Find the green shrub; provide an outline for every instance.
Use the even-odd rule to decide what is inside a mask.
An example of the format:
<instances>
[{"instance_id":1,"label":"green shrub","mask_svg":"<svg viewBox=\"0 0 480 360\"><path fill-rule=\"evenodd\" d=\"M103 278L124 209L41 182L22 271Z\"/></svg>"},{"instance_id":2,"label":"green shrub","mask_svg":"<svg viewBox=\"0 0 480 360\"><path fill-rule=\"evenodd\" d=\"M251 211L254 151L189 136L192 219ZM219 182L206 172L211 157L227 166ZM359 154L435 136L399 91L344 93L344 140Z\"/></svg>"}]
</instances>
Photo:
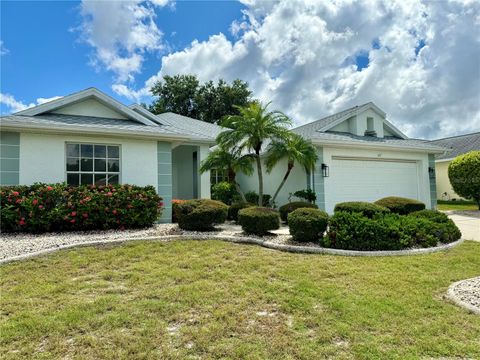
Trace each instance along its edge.
<instances>
[{"instance_id":1,"label":"green shrub","mask_svg":"<svg viewBox=\"0 0 480 360\"><path fill-rule=\"evenodd\" d=\"M256 206L253 204L242 202L236 202L231 205L228 210L228 219L230 220L234 220L236 223L238 220L238 212L242 209L249 207Z\"/></svg>"},{"instance_id":2,"label":"green shrub","mask_svg":"<svg viewBox=\"0 0 480 360\"><path fill-rule=\"evenodd\" d=\"M242 209L238 213L238 222L242 227L243 230L247 233L259 235L261 236L266 234L269 230L273 230L278 229L280 225L280 221L278 212L270 208L262 207L254 207L256 206Z\"/></svg>"},{"instance_id":3,"label":"green shrub","mask_svg":"<svg viewBox=\"0 0 480 360\"><path fill-rule=\"evenodd\" d=\"M282 205L279 209L280 217L282 221L287 222L288 220L288 214L293 211L300 208L318 208L318 206L317 205L302 201L298 201L296 202L292 202Z\"/></svg>"},{"instance_id":4,"label":"green shrub","mask_svg":"<svg viewBox=\"0 0 480 360\"><path fill-rule=\"evenodd\" d=\"M234 184L227 182L220 182L212 186L211 198L214 200L217 200L229 205L233 202L235 196L236 196L237 192Z\"/></svg>"},{"instance_id":5,"label":"green shrub","mask_svg":"<svg viewBox=\"0 0 480 360\"><path fill-rule=\"evenodd\" d=\"M411 216L402 216L394 213L381 215L376 215L372 218L368 218L360 213L351 213L338 211L330 218L328 234L323 243L324 246L342 249L353 250L397 250L414 247L429 247L436 246L438 241L443 240L439 231L441 227L439 224L426 218Z\"/></svg>"},{"instance_id":6,"label":"green shrub","mask_svg":"<svg viewBox=\"0 0 480 360\"><path fill-rule=\"evenodd\" d=\"M389 213L390 210L382 206L371 203L365 202L342 202L344 203L339 203L335 205L334 212L342 211L345 212L353 213L355 212L360 213L367 217L371 218L375 215Z\"/></svg>"},{"instance_id":7,"label":"green shrub","mask_svg":"<svg viewBox=\"0 0 480 360\"><path fill-rule=\"evenodd\" d=\"M289 231L295 241L304 242L314 242L323 237L323 234L327 228L328 222L328 214L321 210L313 208L299 208L288 214Z\"/></svg>"},{"instance_id":8,"label":"green shrub","mask_svg":"<svg viewBox=\"0 0 480 360\"><path fill-rule=\"evenodd\" d=\"M457 194L467 199L472 199L476 202L480 210L480 150L472 151L457 157L450 162L448 169L448 176L453 189Z\"/></svg>"},{"instance_id":9,"label":"green shrub","mask_svg":"<svg viewBox=\"0 0 480 360\"><path fill-rule=\"evenodd\" d=\"M305 189L303 190L299 190L293 193L293 197L294 196L298 198L303 199L308 202L313 203L316 201L316 194L313 190L309 189Z\"/></svg>"},{"instance_id":10,"label":"green shrub","mask_svg":"<svg viewBox=\"0 0 480 360\"><path fill-rule=\"evenodd\" d=\"M221 202L215 200L205 199L192 199L176 205L176 217L180 228L185 230L202 231L207 231L213 229L215 224L220 224L226 221L227 216L228 206Z\"/></svg>"},{"instance_id":11,"label":"green shrub","mask_svg":"<svg viewBox=\"0 0 480 360\"><path fill-rule=\"evenodd\" d=\"M425 209L425 204L417 200L399 197L386 197L376 201L375 204L388 208L391 212L396 213L402 215L406 215L413 212Z\"/></svg>"},{"instance_id":12,"label":"green shrub","mask_svg":"<svg viewBox=\"0 0 480 360\"><path fill-rule=\"evenodd\" d=\"M258 205L258 201L259 195L253 191L248 191L250 192L245 193L245 197L248 203ZM267 194L263 194L263 200L262 202L263 206L269 206L270 204L271 195Z\"/></svg>"},{"instance_id":13,"label":"green shrub","mask_svg":"<svg viewBox=\"0 0 480 360\"><path fill-rule=\"evenodd\" d=\"M68 231L136 228L150 226L160 217L163 204L154 187L150 186L142 187L131 185L113 185L97 186L93 185L74 187L70 187L65 184L42 184L38 183L31 186L0 187L1 225L1 230L7 232L31 232L36 233L52 231Z\"/></svg>"},{"instance_id":14,"label":"green shrub","mask_svg":"<svg viewBox=\"0 0 480 360\"><path fill-rule=\"evenodd\" d=\"M444 243L448 243L453 242L461 238L461 232L453 221L445 214L441 212L433 210L423 210L416 212L412 213L408 216L426 219L431 221L437 224L437 226L434 230L434 233L440 242Z\"/></svg>"}]
</instances>

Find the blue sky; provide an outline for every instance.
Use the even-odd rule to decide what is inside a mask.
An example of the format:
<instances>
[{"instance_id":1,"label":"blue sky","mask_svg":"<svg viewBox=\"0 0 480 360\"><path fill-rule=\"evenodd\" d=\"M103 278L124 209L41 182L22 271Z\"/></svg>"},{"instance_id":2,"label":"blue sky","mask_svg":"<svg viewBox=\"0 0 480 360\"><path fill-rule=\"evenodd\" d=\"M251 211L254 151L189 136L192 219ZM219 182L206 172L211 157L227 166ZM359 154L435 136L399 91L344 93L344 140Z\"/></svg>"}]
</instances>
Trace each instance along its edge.
<instances>
[{"instance_id":1,"label":"blue sky","mask_svg":"<svg viewBox=\"0 0 480 360\"><path fill-rule=\"evenodd\" d=\"M133 102L115 93L111 88L113 74L107 70L89 65L89 58L91 54L91 47L79 38L79 30L74 30L80 26L82 19L79 13L80 1L1 1L1 39L7 53L1 57L1 92L14 95L15 99L26 104L33 103L40 97L47 98L64 95L89 87L96 87L125 103ZM191 2L177 2L174 7L165 7L157 10L156 22L161 23L161 30L164 34L164 39L169 48L157 54L153 54L146 59L142 71L135 80L140 83L158 70L161 56L170 51L181 50L195 39L200 41L207 40L210 35L222 32L231 37L228 29L234 19L241 17L242 4L238 2ZM3 113L9 110L4 104L0 104Z\"/></svg>"},{"instance_id":2,"label":"blue sky","mask_svg":"<svg viewBox=\"0 0 480 360\"><path fill-rule=\"evenodd\" d=\"M149 87L163 76L189 73L197 75L201 81L224 79L230 81L239 78L248 82L255 97L290 115L296 124L308 122L352 106L372 101L387 113L388 118L410 137L439 138L480 130L480 48L478 15L480 11L480 2L464 1L385 0L359 1L328 0L308 3L301 0L179 1L165 0L83 1L1 1L0 109L2 113L14 112L57 96L61 96L94 86L127 104L135 102L151 102Z\"/></svg>"}]
</instances>

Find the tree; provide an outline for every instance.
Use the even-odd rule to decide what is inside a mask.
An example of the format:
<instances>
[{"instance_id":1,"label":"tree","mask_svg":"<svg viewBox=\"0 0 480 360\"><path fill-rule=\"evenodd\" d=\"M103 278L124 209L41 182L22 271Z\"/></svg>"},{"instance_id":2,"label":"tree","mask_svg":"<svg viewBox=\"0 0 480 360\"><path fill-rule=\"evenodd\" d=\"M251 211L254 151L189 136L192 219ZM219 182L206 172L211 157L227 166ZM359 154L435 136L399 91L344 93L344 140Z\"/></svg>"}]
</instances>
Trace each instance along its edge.
<instances>
[{"instance_id":1,"label":"tree","mask_svg":"<svg viewBox=\"0 0 480 360\"><path fill-rule=\"evenodd\" d=\"M226 117L221 121L221 125L229 129L219 134L216 141L225 148L230 149L234 148L241 152L254 152L257 168L259 187L259 200L258 205L262 207L263 191L263 179L261 159L260 155L263 145L266 140L281 139L286 138L290 131L286 128L292 123L289 117L278 111L268 111L269 104L263 105L257 102L255 102L243 107L237 107L240 115L231 115Z\"/></svg>"},{"instance_id":2,"label":"tree","mask_svg":"<svg viewBox=\"0 0 480 360\"><path fill-rule=\"evenodd\" d=\"M453 189L457 194L465 198L474 200L480 208L480 151L472 151L457 157L450 162L448 169L448 176Z\"/></svg>"},{"instance_id":3,"label":"tree","mask_svg":"<svg viewBox=\"0 0 480 360\"><path fill-rule=\"evenodd\" d=\"M238 79L229 84L220 78L216 86L211 80L201 85L195 75L181 75L169 76L167 75L163 77L163 81L157 81L151 89L151 93L159 97L150 105L149 110L155 114L159 114L165 112L172 112L204 121L212 123L216 122L225 116L238 114L238 110L234 106L244 106L250 103L252 93L248 88L248 84Z\"/></svg>"},{"instance_id":4,"label":"tree","mask_svg":"<svg viewBox=\"0 0 480 360\"><path fill-rule=\"evenodd\" d=\"M273 203L284 185L292 170L296 163L305 168L307 172L313 169L318 157L315 148L312 143L299 135L291 132L285 139L275 139L268 145L265 164L268 172L270 173L280 160L285 158L287 161L287 168L285 174L271 200L272 204Z\"/></svg>"},{"instance_id":5,"label":"tree","mask_svg":"<svg viewBox=\"0 0 480 360\"><path fill-rule=\"evenodd\" d=\"M252 156L248 155L241 155L239 151L234 149L230 151L221 146L219 146L212 151L211 151L206 159L202 161L200 168L200 173L216 169L223 169L227 170L228 178L228 182L234 184L237 191L240 195L243 202L247 202L244 194L236 180L236 174L240 171L247 175L251 175L253 173Z\"/></svg>"}]
</instances>

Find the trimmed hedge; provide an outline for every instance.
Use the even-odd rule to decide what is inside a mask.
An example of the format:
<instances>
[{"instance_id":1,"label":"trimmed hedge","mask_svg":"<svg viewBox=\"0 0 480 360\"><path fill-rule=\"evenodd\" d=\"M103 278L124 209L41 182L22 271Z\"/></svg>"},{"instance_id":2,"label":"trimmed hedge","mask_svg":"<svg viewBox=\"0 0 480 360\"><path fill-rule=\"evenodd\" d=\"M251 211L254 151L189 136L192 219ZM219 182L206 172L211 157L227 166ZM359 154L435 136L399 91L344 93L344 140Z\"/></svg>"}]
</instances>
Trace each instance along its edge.
<instances>
[{"instance_id":1,"label":"trimmed hedge","mask_svg":"<svg viewBox=\"0 0 480 360\"><path fill-rule=\"evenodd\" d=\"M242 209L238 213L238 222L246 233L259 235L261 236L267 234L269 230L274 230L280 228L280 221L278 212L270 208L262 207L250 207Z\"/></svg>"},{"instance_id":2,"label":"trimmed hedge","mask_svg":"<svg viewBox=\"0 0 480 360\"><path fill-rule=\"evenodd\" d=\"M176 215L177 209L179 204L183 203L188 200L177 199L173 199L171 203L172 203L172 223L177 223L178 221Z\"/></svg>"},{"instance_id":3,"label":"trimmed hedge","mask_svg":"<svg viewBox=\"0 0 480 360\"><path fill-rule=\"evenodd\" d=\"M154 187L150 186L142 187L131 185L113 185L97 186L93 185L74 187L70 187L65 184L49 184L37 183L30 186L0 187L1 225L1 230L7 232L28 232L37 233L55 231L70 231L137 228L152 226L161 214L163 204Z\"/></svg>"},{"instance_id":4,"label":"trimmed hedge","mask_svg":"<svg viewBox=\"0 0 480 360\"><path fill-rule=\"evenodd\" d=\"M327 237L323 241L323 246L349 250L398 250L415 247L429 247L436 246L438 242L447 243L458 240L461 235L455 224L449 219L445 220L443 216L426 211L419 212L404 216L393 213L381 215L376 215L371 219L359 213L351 213L338 211L330 219Z\"/></svg>"},{"instance_id":5,"label":"trimmed hedge","mask_svg":"<svg viewBox=\"0 0 480 360\"><path fill-rule=\"evenodd\" d=\"M342 211L352 213L357 212L355 213L360 213L366 217L371 218L378 214L383 214L390 213L390 210L387 208L382 206L367 202L342 202L344 203L339 203L335 205L334 212Z\"/></svg>"},{"instance_id":6,"label":"trimmed hedge","mask_svg":"<svg viewBox=\"0 0 480 360\"><path fill-rule=\"evenodd\" d=\"M425 204L417 200L399 197L386 197L376 201L375 204L388 208L391 212L396 213L402 215L406 215L413 212L418 211L425 209Z\"/></svg>"},{"instance_id":7,"label":"trimmed hedge","mask_svg":"<svg viewBox=\"0 0 480 360\"><path fill-rule=\"evenodd\" d=\"M176 205L176 212L175 214L180 228L185 230L202 231L207 231L213 229L215 224L220 224L226 221L227 216L228 206L219 201L207 199L194 199L185 201Z\"/></svg>"},{"instance_id":8,"label":"trimmed hedge","mask_svg":"<svg viewBox=\"0 0 480 360\"><path fill-rule=\"evenodd\" d=\"M230 220L234 220L236 223L238 220L238 212L242 209L254 206L256 206L256 205L248 203L242 202L236 202L238 203L234 203L229 207L228 212L228 219Z\"/></svg>"},{"instance_id":9,"label":"trimmed hedge","mask_svg":"<svg viewBox=\"0 0 480 360\"><path fill-rule=\"evenodd\" d=\"M313 208L299 208L288 214L288 224L290 233L295 241L304 242L315 242L322 238L325 231L326 231L328 223L328 214L321 210Z\"/></svg>"},{"instance_id":10,"label":"trimmed hedge","mask_svg":"<svg viewBox=\"0 0 480 360\"><path fill-rule=\"evenodd\" d=\"M302 208L313 208L317 209L318 207L317 205L310 203L302 201L295 201L297 202L292 202L282 205L279 209L280 217L284 222L288 222L288 214L297 209Z\"/></svg>"},{"instance_id":11,"label":"trimmed hedge","mask_svg":"<svg viewBox=\"0 0 480 360\"><path fill-rule=\"evenodd\" d=\"M451 161L448 167L448 176L453 189L457 194L467 199L473 199L480 209L480 148L479 150L475 150L459 156Z\"/></svg>"}]
</instances>

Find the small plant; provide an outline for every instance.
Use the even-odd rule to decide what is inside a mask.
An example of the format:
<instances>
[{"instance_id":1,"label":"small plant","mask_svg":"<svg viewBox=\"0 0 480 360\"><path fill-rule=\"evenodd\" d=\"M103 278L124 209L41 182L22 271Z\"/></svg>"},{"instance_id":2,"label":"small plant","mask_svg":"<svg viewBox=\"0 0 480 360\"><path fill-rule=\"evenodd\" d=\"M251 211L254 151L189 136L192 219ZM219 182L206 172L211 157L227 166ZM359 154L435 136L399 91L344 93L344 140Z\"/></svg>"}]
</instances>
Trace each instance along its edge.
<instances>
[{"instance_id":1,"label":"small plant","mask_svg":"<svg viewBox=\"0 0 480 360\"><path fill-rule=\"evenodd\" d=\"M217 200L229 205L233 202L234 199L237 194L237 191L234 184L227 182L220 182L212 186L212 190L211 197L213 200Z\"/></svg>"},{"instance_id":2,"label":"small plant","mask_svg":"<svg viewBox=\"0 0 480 360\"><path fill-rule=\"evenodd\" d=\"M205 231L212 230L215 224L220 224L226 221L227 216L228 206L221 202L215 200L205 199L195 199L191 200L188 200L176 206L176 217L178 220L178 224L181 229L197 231Z\"/></svg>"},{"instance_id":3,"label":"small plant","mask_svg":"<svg viewBox=\"0 0 480 360\"><path fill-rule=\"evenodd\" d=\"M352 213L360 213L366 217L371 218L375 215L380 214L385 214L391 212L388 208L378 205L372 203L364 202L342 202L344 203L339 203L335 205L334 212L342 211Z\"/></svg>"},{"instance_id":4,"label":"small plant","mask_svg":"<svg viewBox=\"0 0 480 360\"><path fill-rule=\"evenodd\" d=\"M270 208L262 207L255 207L242 208L238 213L238 222L246 233L259 235L260 236L267 234L269 230L273 230L278 229L280 225L280 221L278 212Z\"/></svg>"},{"instance_id":5,"label":"small plant","mask_svg":"<svg viewBox=\"0 0 480 360\"><path fill-rule=\"evenodd\" d=\"M299 190L293 193L293 196L298 197L296 198L302 199L308 202L313 203L316 201L316 194L313 190L309 189L305 189L303 190Z\"/></svg>"},{"instance_id":6,"label":"small plant","mask_svg":"<svg viewBox=\"0 0 480 360\"><path fill-rule=\"evenodd\" d=\"M302 242L315 242L322 238L328 224L328 214L321 210L313 208L299 208L288 214L288 224L290 233L295 241Z\"/></svg>"},{"instance_id":7,"label":"small plant","mask_svg":"<svg viewBox=\"0 0 480 360\"><path fill-rule=\"evenodd\" d=\"M238 220L238 212L242 209L249 207L255 206L254 204L242 202L236 202L231 205L228 210L228 219L237 222Z\"/></svg>"},{"instance_id":8,"label":"small plant","mask_svg":"<svg viewBox=\"0 0 480 360\"><path fill-rule=\"evenodd\" d=\"M250 192L245 193L246 202L254 204L258 204L259 196L256 192L252 191L248 191ZM263 206L268 207L270 204L271 195L267 194L264 194L263 197Z\"/></svg>"},{"instance_id":9,"label":"small plant","mask_svg":"<svg viewBox=\"0 0 480 360\"><path fill-rule=\"evenodd\" d=\"M288 220L288 214L293 211L300 208L318 208L318 206L304 201L299 201L297 202L292 202L282 205L279 209L280 216L282 220L282 221L287 222Z\"/></svg>"},{"instance_id":10,"label":"small plant","mask_svg":"<svg viewBox=\"0 0 480 360\"><path fill-rule=\"evenodd\" d=\"M375 204L388 208L391 212L396 213L402 215L406 215L413 212L418 211L425 209L425 204L417 200L399 197L386 197L376 201Z\"/></svg>"}]
</instances>

